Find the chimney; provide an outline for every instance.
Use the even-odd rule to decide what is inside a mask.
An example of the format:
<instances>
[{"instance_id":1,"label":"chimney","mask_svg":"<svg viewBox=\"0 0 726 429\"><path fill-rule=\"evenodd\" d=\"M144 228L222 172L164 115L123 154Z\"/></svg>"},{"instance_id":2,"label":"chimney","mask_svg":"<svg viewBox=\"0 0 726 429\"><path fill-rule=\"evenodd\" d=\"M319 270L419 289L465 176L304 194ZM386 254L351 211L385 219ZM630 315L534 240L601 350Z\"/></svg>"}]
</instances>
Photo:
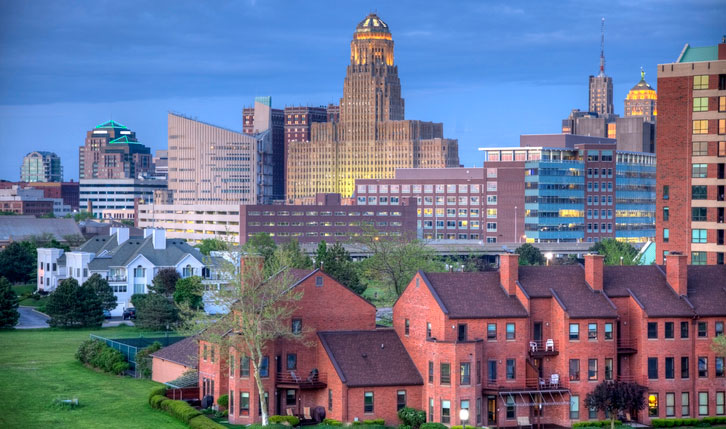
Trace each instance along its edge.
<instances>
[{"instance_id":1,"label":"chimney","mask_svg":"<svg viewBox=\"0 0 726 429\"><path fill-rule=\"evenodd\" d=\"M117 234L117 240L119 246L129 239L129 228L115 227L111 227L109 230L109 235Z\"/></svg>"},{"instance_id":2,"label":"chimney","mask_svg":"<svg viewBox=\"0 0 726 429\"><path fill-rule=\"evenodd\" d=\"M518 259L519 255L515 253L499 254L499 263L500 282L501 284L509 295L516 295L518 276Z\"/></svg>"},{"instance_id":3,"label":"chimney","mask_svg":"<svg viewBox=\"0 0 726 429\"><path fill-rule=\"evenodd\" d=\"M263 281L264 257L257 255L244 254L240 256L239 266L241 287L244 287L246 282L250 282L254 283Z\"/></svg>"},{"instance_id":4,"label":"chimney","mask_svg":"<svg viewBox=\"0 0 726 429\"><path fill-rule=\"evenodd\" d=\"M153 248L157 250L162 250L166 249L166 242L165 229L160 228L152 229L152 234Z\"/></svg>"},{"instance_id":5,"label":"chimney","mask_svg":"<svg viewBox=\"0 0 726 429\"><path fill-rule=\"evenodd\" d=\"M678 295L683 296L687 295L687 256L680 253L673 252L666 256L666 278L668 283Z\"/></svg>"},{"instance_id":6,"label":"chimney","mask_svg":"<svg viewBox=\"0 0 726 429\"><path fill-rule=\"evenodd\" d=\"M587 254L584 256L585 262L585 280L592 289L596 291L603 291L603 275L604 255L592 254Z\"/></svg>"}]
</instances>

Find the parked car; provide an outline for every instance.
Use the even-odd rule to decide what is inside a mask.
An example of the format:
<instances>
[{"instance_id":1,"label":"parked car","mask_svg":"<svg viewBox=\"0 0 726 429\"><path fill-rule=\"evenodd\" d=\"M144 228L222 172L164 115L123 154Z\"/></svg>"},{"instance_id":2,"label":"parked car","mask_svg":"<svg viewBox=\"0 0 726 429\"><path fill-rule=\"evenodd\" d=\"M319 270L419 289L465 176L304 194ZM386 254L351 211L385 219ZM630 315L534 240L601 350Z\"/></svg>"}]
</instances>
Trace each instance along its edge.
<instances>
[{"instance_id":1,"label":"parked car","mask_svg":"<svg viewBox=\"0 0 726 429\"><path fill-rule=\"evenodd\" d=\"M132 319L136 319L136 312L135 308L125 308L123 311L123 319L126 320Z\"/></svg>"},{"instance_id":2,"label":"parked car","mask_svg":"<svg viewBox=\"0 0 726 429\"><path fill-rule=\"evenodd\" d=\"M105 319L111 319L111 314L109 310L103 310L103 314Z\"/></svg>"}]
</instances>

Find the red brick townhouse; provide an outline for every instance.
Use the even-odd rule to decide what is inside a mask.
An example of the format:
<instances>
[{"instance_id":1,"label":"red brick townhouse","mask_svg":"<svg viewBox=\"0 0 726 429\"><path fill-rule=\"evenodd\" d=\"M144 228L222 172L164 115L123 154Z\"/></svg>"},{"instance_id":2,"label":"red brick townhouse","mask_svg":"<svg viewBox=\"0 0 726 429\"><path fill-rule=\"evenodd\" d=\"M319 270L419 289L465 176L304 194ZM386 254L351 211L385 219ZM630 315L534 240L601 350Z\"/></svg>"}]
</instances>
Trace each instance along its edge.
<instances>
[{"instance_id":1,"label":"red brick townhouse","mask_svg":"<svg viewBox=\"0 0 726 429\"><path fill-rule=\"evenodd\" d=\"M421 409L425 409L429 420L455 425L460 424L459 409L469 409L469 424L516 426L518 417L528 417L530 422L568 426L577 421L606 418L602 414L584 407L584 397L602 380L636 381L648 387L648 410L628 413L630 418L645 423L656 417L724 415L724 356L717 356L709 348L713 335L723 335L723 324L726 317L726 267L686 266L684 256L671 255L667 266L603 267L602 256L587 255L585 266L518 267L517 255L500 255L500 272L468 273L418 273L394 306L394 327L424 379Z\"/></svg>"}]
</instances>

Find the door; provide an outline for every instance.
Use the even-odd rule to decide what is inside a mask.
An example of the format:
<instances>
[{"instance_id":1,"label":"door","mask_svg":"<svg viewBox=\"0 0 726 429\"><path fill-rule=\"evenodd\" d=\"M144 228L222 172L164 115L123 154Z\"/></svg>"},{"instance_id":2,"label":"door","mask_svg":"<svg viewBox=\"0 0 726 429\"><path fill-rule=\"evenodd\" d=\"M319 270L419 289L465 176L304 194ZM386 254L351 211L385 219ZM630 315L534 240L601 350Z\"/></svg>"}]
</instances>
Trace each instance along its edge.
<instances>
[{"instance_id":1,"label":"door","mask_svg":"<svg viewBox=\"0 0 726 429\"><path fill-rule=\"evenodd\" d=\"M541 358L534 358L533 360L533 364L537 369L539 378L544 378L543 373L543 363Z\"/></svg>"},{"instance_id":2,"label":"door","mask_svg":"<svg viewBox=\"0 0 726 429\"><path fill-rule=\"evenodd\" d=\"M282 373L282 355L277 355L276 358L276 375Z\"/></svg>"},{"instance_id":3,"label":"door","mask_svg":"<svg viewBox=\"0 0 726 429\"><path fill-rule=\"evenodd\" d=\"M487 395L487 425L491 426L495 425L497 420L497 412L496 395Z\"/></svg>"},{"instance_id":4,"label":"door","mask_svg":"<svg viewBox=\"0 0 726 429\"><path fill-rule=\"evenodd\" d=\"M538 346L542 347L541 346L542 337L542 322L535 322L533 328L533 339L538 342Z\"/></svg>"}]
</instances>

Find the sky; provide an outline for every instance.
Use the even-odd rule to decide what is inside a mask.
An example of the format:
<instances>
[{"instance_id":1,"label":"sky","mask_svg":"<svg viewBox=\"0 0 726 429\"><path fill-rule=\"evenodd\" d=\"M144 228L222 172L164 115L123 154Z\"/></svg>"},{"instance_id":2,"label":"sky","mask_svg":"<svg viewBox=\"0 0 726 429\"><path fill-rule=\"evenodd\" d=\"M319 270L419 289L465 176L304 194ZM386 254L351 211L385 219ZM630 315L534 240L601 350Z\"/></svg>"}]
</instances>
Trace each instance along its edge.
<instances>
[{"instance_id":1,"label":"sky","mask_svg":"<svg viewBox=\"0 0 726 429\"><path fill-rule=\"evenodd\" d=\"M599 71L601 17L605 18L606 74L613 77L615 113L623 114L623 101L629 89L638 82L642 66L648 82L656 88L656 65L675 61L684 46L714 46L726 35L726 1L718 0L505 1L278 1L274 0L208 1L4 0L0 2L0 179L18 180L23 155L36 150L50 150L60 155L66 180L78 178L78 151L88 130L111 118L136 131L139 141L155 150L167 148L167 111L179 112L225 128L241 130L241 108L252 105L255 96L270 95L277 109L289 105L324 105L340 101L354 27L373 10L389 25L395 44L395 57L406 105L406 118L443 122L445 137L459 139L460 162L466 166L482 166L481 146L518 146L520 134L559 133L562 121L573 108L587 109L588 76Z\"/></svg>"}]
</instances>

